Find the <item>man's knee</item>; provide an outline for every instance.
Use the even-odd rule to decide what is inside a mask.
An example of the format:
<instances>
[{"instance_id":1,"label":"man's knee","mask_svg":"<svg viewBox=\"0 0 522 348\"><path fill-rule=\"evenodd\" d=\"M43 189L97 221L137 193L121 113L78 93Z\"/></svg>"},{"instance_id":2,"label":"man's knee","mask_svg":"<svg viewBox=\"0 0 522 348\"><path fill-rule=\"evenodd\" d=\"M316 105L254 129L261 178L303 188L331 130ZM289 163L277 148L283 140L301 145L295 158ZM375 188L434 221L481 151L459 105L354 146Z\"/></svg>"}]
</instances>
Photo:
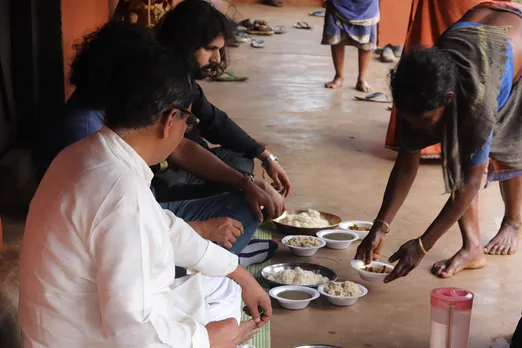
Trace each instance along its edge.
<instances>
[{"instance_id":1,"label":"man's knee","mask_svg":"<svg viewBox=\"0 0 522 348\"><path fill-rule=\"evenodd\" d=\"M208 317L208 322L214 322L232 318L237 320L239 325L241 313L241 307L242 289L238 284L229 278L225 277L217 277L210 280L210 291L207 300L209 310Z\"/></svg>"}]
</instances>

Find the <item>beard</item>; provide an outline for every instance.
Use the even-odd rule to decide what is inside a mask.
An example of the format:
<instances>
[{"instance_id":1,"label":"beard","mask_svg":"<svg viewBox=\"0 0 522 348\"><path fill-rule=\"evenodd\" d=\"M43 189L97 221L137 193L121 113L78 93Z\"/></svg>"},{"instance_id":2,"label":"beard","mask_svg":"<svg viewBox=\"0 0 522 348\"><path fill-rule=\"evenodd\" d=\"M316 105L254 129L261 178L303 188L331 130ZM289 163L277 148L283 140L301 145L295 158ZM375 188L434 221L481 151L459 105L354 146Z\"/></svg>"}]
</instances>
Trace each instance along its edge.
<instances>
[{"instance_id":1,"label":"beard","mask_svg":"<svg viewBox=\"0 0 522 348\"><path fill-rule=\"evenodd\" d=\"M192 59L190 64L193 77L197 80L201 80L210 77L216 77L222 74L223 73L222 69L220 65L216 63L210 63L201 67L199 65L196 60L197 59Z\"/></svg>"}]
</instances>

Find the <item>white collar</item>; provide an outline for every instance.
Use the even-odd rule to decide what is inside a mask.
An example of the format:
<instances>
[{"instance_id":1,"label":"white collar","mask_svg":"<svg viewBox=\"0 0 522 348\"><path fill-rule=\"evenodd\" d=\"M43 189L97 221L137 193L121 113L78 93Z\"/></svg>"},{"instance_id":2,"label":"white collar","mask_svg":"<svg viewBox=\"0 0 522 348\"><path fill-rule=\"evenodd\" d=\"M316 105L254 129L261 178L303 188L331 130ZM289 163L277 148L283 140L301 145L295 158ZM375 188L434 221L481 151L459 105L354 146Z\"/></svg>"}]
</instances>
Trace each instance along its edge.
<instances>
[{"instance_id":1,"label":"white collar","mask_svg":"<svg viewBox=\"0 0 522 348\"><path fill-rule=\"evenodd\" d=\"M120 159L135 171L138 176L146 182L149 186L154 175L150 168L139 154L126 142L117 134L109 128L105 126L103 126L100 133L110 150Z\"/></svg>"}]
</instances>

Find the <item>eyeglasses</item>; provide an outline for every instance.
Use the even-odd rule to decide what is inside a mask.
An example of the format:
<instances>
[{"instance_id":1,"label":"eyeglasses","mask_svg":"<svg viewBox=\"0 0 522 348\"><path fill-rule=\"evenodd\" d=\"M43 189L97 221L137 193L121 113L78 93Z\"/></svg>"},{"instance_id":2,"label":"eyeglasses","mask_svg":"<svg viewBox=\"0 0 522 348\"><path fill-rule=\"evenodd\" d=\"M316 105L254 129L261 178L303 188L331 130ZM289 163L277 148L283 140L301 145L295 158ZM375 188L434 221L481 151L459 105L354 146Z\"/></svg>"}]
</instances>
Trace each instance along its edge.
<instances>
[{"instance_id":1,"label":"eyeglasses","mask_svg":"<svg viewBox=\"0 0 522 348\"><path fill-rule=\"evenodd\" d=\"M188 110L184 108L176 108L180 113L181 119L185 118L185 123L186 121L187 127L184 133L188 133L191 131L199 124L199 120L193 113Z\"/></svg>"}]
</instances>

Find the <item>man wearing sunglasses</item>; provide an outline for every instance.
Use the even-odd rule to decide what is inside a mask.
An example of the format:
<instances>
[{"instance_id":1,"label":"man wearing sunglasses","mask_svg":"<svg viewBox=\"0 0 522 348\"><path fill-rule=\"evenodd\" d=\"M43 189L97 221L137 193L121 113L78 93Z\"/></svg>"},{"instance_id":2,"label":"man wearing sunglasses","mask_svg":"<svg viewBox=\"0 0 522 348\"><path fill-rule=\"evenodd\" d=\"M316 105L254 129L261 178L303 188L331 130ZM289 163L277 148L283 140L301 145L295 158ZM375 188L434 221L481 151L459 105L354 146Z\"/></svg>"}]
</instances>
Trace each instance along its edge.
<instances>
[{"instance_id":1,"label":"man wearing sunglasses","mask_svg":"<svg viewBox=\"0 0 522 348\"><path fill-rule=\"evenodd\" d=\"M189 172L209 180L226 184L231 192L218 192L205 196L186 198L174 195L168 200L159 200L164 208L168 209L187 222L203 237L219 244L240 256L240 261L243 266L265 261L271 257L277 248L277 242L251 239L260 222L264 219L261 207L265 207L266 215L273 217L280 215L284 209L284 198L264 180L256 179L227 165L209 151L190 139L184 137L169 158L152 167L156 174L152 182L157 199L163 192L163 187L157 183L156 177L161 174L170 175L170 170L166 171L169 163L175 163ZM83 41L75 47L77 53L72 63L70 81L77 88L68 101L64 115L48 125L44 146L39 149L42 153L39 157L46 168L58 153L67 146L101 129L104 123L104 109L107 102L108 87L113 72L121 62L134 55L142 54L159 44L142 25L119 22L111 22L85 37ZM185 110L180 111L192 116L187 117L189 131L198 127L196 118L190 113L190 106Z\"/></svg>"},{"instance_id":2,"label":"man wearing sunglasses","mask_svg":"<svg viewBox=\"0 0 522 348\"><path fill-rule=\"evenodd\" d=\"M190 82L185 68L173 62L158 46L130 57L115 68L108 85L104 119L105 123L101 130L69 146L56 157L48 169L31 203L26 223L20 260L20 290L19 315L25 348L57 348L86 347L111 348L195 347L202 348L235 348L251 337L270 320L272 309L268 295L247 270L238 264L238 257L197 235L188 224L158 204L150 189L153 174L150 167L166 159L183 140L186 129L197 121L186 110L190 103ZM252 313L252 320L240 322L241 298ZM192 271L190 276L175 279L175 266L187 267Z\"/></svg>"}]
</instances>

